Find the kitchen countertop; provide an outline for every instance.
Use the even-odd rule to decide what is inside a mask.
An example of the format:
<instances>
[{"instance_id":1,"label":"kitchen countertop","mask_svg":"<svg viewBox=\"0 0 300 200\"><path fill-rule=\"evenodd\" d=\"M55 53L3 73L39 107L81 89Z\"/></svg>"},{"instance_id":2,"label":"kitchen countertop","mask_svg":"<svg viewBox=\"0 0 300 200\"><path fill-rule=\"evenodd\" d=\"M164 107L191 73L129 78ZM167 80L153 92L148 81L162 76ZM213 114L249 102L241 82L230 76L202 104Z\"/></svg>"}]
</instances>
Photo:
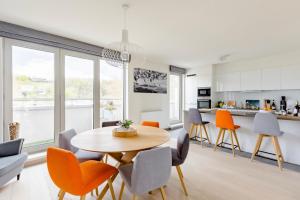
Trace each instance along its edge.
<instances>
[{"instance_id":1,"label":"kitchen countertop","mask_svg":"<svg viewBox=\"0 0 300 200\"><path fill-rule=\"evenodd\" d=\"M226 109L227 110L229 110L232 114L234 116L250 117L254 117L257 112L260 112L257 110L253 110L235 109ZM280 115L276 114L277 118L277 119L282 120L299 121L300 121L300 116L286 115ZM215 108L211 109L200 109L198 110L202 113L208 113L215 114L216 112L219 108ZM226 110L224 109L222 109L222 110Z\"/></svg>"}]
</instances>

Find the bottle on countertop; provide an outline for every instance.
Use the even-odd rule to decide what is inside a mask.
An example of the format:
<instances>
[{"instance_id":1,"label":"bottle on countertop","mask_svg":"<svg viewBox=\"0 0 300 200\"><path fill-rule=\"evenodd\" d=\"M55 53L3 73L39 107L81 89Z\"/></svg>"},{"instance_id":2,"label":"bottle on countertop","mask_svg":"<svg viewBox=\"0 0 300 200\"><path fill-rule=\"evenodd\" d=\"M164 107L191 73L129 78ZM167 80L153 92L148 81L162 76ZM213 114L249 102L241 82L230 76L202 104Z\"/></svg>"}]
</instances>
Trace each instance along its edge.
<instances>
[{"instance_id":1,"label":"bottle on countertop","mask_svg":"<svg viewBox=\"0 0 300 200\"><path fill-rule=\"evenodd\" d=\"M281 97L280 106L280 110L282 111L286 111L287 108L286 97L284 96Z\"/></svg>"},{"instance_id":2,"label":"bottle on countertop","mask_svg":"<svg viewBox=\"0 0 300 200\"><path fill-rule=\"evenodd\" d=\"M271 109L274 111L276 111L276 107L275 100L272 101Z\"/></svg>"}]
</instances>

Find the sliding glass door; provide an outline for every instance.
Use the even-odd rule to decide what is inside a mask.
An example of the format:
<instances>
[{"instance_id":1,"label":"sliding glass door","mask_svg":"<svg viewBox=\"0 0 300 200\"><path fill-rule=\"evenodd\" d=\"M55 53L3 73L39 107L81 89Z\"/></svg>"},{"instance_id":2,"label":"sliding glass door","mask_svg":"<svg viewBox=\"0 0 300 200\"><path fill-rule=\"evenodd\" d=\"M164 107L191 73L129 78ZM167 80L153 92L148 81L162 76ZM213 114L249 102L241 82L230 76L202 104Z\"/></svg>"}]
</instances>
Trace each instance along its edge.
<instances>
[{"instance_id":1,"label":"sliding glass door","mask_svg":"<svg viewBox=\"0 0 300 200\"><path fill-rule=\"evenodd\" d=\"M170 74L170 93L170 106L169 113L170 123L172 124L181 123L182 121L182 75L178 74Z\"/></svg>"},{"instance_id":2,"label":"sliding glass door","mask_svg":"<svg viewBox=\"0 0 300 200\"><path fill-rule=\"evenodd\" d=\"M123 106L124 86L125 88L124 79L124 75L125 71L122 64L118 63L108 62L104 60L100 60L100 118L101 122L108 121L114 121L123 119L124 111Z\"/></svg>"},{"instance_id":3,"label":"sliding glass door","mask_svg":"<svg viewBox=\"0 0 300 200\"><path fill-rule=\"evenodd\" d=\"M20 122L20 127L19 136L25 139L24 145L29 148L33 146L42 146L55 143L55 130L57 130L57 125L54 120L56 115L55 106L57 101L55 97L55 73L57 65L58 53L58 49L11 40L7 41L5 51L5 96L7 97L5 103L5 122L7 126L11 122ZM9 136L8 131L5 135L7 140Z\"/></svg>"},{"instance_id":4,"label":"sliding glass door","mask_svg":"<svg viewBox=\"0 0 300 200\"><path fill-rule=\"evenodd\" d=\"M89 59L89 56L81 54L76 56L75 52L68 55L64 55L64 66L65 70L64 72L65 86L64 90L65 98L65 130L73 128L78 132L80 132L94 128L93 127L93 111L94 105L93 101L94 81L94 68L95 62L93 59Z\"/></svg>"},{"instance_id":5,"label":"sliding glass door","mask_svg":"<svg viewBox=\"0 0 300 200\"><path fill-rule=\"evenodd\" d=\"M0 95L4 101L4 113L3 126L4 136L4 141L9 140L9 122L20 122L20 137L25 139L25 147L27 152L34 152L46 149L48 146L58 144L57 140L59 132L73 128L79 133L91 129L101 127L100 122L116 120L122 120L124 115L124 106L125 82L126 71L121 63L109 62L100 59L99 57L50 47L16 40L4 39L4 63L3 74L0 74L0 79L3 79L4 87L4 95Z\"/></svg>"}]
</instances>

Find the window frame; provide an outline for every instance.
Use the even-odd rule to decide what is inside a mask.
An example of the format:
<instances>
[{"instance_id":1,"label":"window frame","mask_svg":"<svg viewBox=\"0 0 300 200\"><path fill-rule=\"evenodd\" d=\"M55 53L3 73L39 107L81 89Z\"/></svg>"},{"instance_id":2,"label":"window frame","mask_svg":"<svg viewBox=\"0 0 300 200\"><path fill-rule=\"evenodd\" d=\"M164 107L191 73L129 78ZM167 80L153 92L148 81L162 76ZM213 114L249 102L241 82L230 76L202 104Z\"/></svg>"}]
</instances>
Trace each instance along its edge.
<instances>
[{"instance_id":1,"label":"window frame","mask_svg":"<svg viewBox=\"0 0 300 200\"><path fill-rule=\"evenodd\" d=\"M36 50L41 51L52 53L54 54L54 117L54 125L53 130L54 138L54 142L48 142L42 143L35 145L31 145L23 148L24 150L30 153L42 151L48 147L53 145L57 142L58 133L60 129L60 124L59 101L59 85L60 77L56 75L59 73L59 49L57 48L41 45L33 43L11 39L5 38L4 41L4 83L3 87L5 88L4 93L4 116L3 123L4 141L9 141L9 131L8 124L13 121L13 109L12 105L13 101L12 90L13 84L12 80L13 76L12 61L12 47L14 46Z\"/></svg>"},{"instance_id":2,"label":"window frame","mask_svg":"<svg viewBox=\"0 0 300 200\"><path fill-rule=\"evenodd\" d=\"M184 86L183 79L183 75L179 73L171 72L170 71L169 80L169 87L171 84L170 85L171 79L171 75L176 76L180 77L179 78L179 119L177 120L171 120L170 117L170 108L169 111L169 121L170 125L174 125L179 124L183 122L183 91L184 93L183 88L183 84ZM170 105L170 94L169 96L169 107ZM171 87L170 86L169 89L169 93L171 89Z\"/></svg>"}]
</instances>

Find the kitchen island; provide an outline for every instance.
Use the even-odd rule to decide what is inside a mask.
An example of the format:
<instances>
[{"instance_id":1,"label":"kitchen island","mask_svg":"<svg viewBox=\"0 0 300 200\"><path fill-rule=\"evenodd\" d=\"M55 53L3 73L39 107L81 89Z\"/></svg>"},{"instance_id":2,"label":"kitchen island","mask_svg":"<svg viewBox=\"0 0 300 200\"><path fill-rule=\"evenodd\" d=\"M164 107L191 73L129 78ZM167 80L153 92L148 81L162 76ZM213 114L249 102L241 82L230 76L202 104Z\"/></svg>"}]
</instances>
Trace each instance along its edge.
<instances>
[{"instance_id":1,"label":"kitchen island","mask_svg":"<svg viewBox=\"0 0 300 200\"><path fill-rule=\"evenodd\" d=\"M291 163L300 165L300 117L298 117L287 115L276 115L279 121L280 128L285 134L279 137L279 141L285 161ZM241 126L241 128L237 130L237 134L242 151L252 153L256 143L257 138L257 134L253 132L253 124L254 116L259 111L253 110L246 110L228 109L232 114L234 119L234 123ZM200 112L204 121L208 121L211 123L207 125L208 133L212 143L215 143L218 134L218 130L215 125L215 114L217 109L202 109L198 111ZM260 150L272 153L274 152L272 141L268 139L265 139L262 144ZM187 109L184 113L184 127L188 132L190 125L188 119L188 112ZM227 133L224 138L224 141L229 143L230 139ZM264 154L265 157L269 155Z\"/></svg>"}]
</instances>

